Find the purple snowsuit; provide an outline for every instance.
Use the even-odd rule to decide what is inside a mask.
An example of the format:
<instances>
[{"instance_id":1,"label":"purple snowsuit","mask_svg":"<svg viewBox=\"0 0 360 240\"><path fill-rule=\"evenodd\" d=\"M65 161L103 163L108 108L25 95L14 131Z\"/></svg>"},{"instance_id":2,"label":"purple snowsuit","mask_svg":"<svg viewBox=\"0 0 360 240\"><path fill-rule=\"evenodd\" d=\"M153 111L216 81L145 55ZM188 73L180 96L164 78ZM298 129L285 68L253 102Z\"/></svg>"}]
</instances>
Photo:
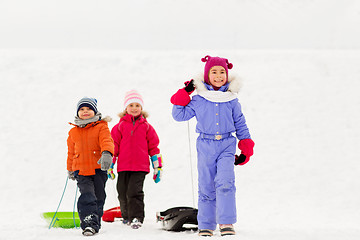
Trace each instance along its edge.
<instances>
[{"instance_id":1,"label":"purple snowsuit","mask_svg":"<svg viewBox=\"0 0 360 240\"><path fill-rule=\"evenodd\" d=\"M173 117L176 121L185 121L190 119L195 116L197 120L196 132L200 134L197 140L198 164L198 229L206 229L215 230L217 224L232 224L236 222L236 204L235 195L236 189L235 184L234 161L234 157L236 150L236 138L231 134L236 131L236 136L239 140L251 138L244 117L241 110L241 106L237 98L224 102L214 102L199 95L195 95L187 106L174 105L172 113ZM226 92L229 87L229 83L220 88L218 91ZM212 86L202 82L208 91L214 91ZM215 139L216 135L222 135L220 140Z\"/></svg>"}]
</instances>

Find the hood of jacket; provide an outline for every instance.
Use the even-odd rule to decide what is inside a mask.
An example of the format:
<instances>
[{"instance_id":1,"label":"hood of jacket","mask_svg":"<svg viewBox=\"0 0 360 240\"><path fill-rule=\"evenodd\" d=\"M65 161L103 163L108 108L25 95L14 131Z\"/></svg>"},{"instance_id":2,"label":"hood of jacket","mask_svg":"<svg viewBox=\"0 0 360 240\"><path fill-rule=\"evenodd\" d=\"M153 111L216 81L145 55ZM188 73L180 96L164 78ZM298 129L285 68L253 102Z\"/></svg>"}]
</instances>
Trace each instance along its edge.
<instances>
[{"instance_id":1,"label":"hood of jacket","mask_svg":"<svg viewBox=\"0 0 360 240\"><path fill-rule=\"evenodd\" d=\"M134 120L138 120L140 122L145 122L146 120L147 113L146 116L142 113L140 116L135 119L131 114L125 114L121 113L118 115L120 118L119 122L125 121L129 122L133 122Z\"/></svg>"},{"instance_id":2,"label":"hood of jacket","mask_svg":"<svg viewBox=\"0 0 360 240\"><path fill-rule=\"evenodd\" d=\"M233 100L237 98L237 95L240 90L242 85L241 82L240 78L235 75L229 75L228 79L228 83L224 85L217 91L214 90L211 85L206 84L202 75L198 75L197 77L193 78L194 80L194 84L196 89L196 93L209 101L214 102L227 102Z\"/></svg>"},{"instance_id":3,"label":"hood of jacket","mask_svg":"<svg viewBox=\"0 0 360 240\"><path fill-rule=\"evenodd\" d=\"M235 94L238 94L242 86L242 81L240 77L236 75L230 75L229 73L228 81L229 82L224 85L225 87L224 92L231 92ZM211 85L206 84L204 80L203 74L200 74L193 78L194 80L194 84L196 88L196 91L198 94L204 91L209 91L208 87L206 87Z\"/></svg>"},{"instance_id":4,"label":"hood of jacket","mask_svg":"<svg viewBox=\"0 0 360 240\"><path fill-rule=\"evenodd\" d=\"M140 115L142 115L142 117L146 118L145 119L149 117L149 115L146 111L142 110ZM126 110L125 110L117 115L121 118L122 118L126 115L130 115L128 114L127 114Z\"/></svg>"}]
</instances>

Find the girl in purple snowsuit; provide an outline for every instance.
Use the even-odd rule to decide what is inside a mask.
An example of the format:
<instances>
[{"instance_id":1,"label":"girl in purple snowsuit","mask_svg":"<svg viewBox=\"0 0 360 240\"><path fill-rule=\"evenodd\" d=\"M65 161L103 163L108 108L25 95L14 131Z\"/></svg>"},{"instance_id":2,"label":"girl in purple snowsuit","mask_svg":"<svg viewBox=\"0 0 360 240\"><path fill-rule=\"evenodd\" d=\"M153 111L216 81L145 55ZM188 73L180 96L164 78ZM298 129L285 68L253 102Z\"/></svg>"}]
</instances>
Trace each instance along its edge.
<instances>
[{"instance_id":1,"label":"girl in purple snowsuit","mask_svg":"<svg viewBox=\"0 0 360 240\"><path fill-rule=\"evenodd\" d=\"M186 121L195 116L197 120L196 132L200 134L197 140L198 164L198 227L200 236L212 236L218 223L221 235L235 235L233 225L236 221L236 213L234 160L236 165L245 165L253 154L254 143L251 139L240 104L237 98L237 94L240 88L239 78L228 77L228 69L231 69L233 65L224 58L207 56L201 60L206 63L205 66L204 76L185 83L186 87L179 90L171 97L171 103L174 104L172 113L173 117L176 121ZM234 132L239 141L238 146L241 151L241 156L235 155L236 151L236 139L233 135ZM190 98L190 94L196 89L198 94Z\"/></svg>"}]
</instances>

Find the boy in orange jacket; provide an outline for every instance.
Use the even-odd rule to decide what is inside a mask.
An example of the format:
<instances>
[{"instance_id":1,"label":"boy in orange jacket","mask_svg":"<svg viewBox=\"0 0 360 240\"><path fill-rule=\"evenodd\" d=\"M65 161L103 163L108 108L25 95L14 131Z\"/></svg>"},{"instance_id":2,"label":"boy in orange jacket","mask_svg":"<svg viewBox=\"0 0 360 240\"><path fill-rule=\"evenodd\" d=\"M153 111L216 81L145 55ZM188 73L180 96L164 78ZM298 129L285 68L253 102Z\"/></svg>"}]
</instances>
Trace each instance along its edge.
<instances>
[{"instance_id":1,"label":"boy in orange jacket","mask_svg":"<svg viewBox=\"0 0 360 240\"><path fill-rule=\"evenodd\" d=\"M84 97L77 103L77 115L75 118L75 124L69 123L75 126L69 131L69 135L67 140L68 150L67 167L68 175L71 180L76 180L81 194L77 204L81 225L83 235L90 236L98 232L101 226L101 218L103 214L103 208L106 196L105 190L105 186L107 179L107 172L112 162L112 156L114 152L114 144L108 126L107 122L111 121L110 116L103 119L101 114L97 109L97 100L93 98Z\"/></svg>"}]
</instances>

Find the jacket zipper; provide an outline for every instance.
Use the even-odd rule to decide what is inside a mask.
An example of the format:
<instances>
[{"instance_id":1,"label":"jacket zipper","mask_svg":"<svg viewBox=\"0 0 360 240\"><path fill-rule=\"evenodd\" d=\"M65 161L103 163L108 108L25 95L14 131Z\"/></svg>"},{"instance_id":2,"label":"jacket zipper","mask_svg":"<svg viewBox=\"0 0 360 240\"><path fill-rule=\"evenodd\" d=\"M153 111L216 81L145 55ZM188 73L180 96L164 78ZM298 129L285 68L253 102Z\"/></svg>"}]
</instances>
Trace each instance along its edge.
<instances>
[{"instance_id":1,"label":"jacket zipper","mask_svg":"<svg viewBox=\"0 0 360 240\"><path fill-rule=\"evenodd\" d=\"M136 119L135 121L134 117L132 117L133 123L133 129L131 131L131 136L133 136L133 133Z\"/></svg>"}]
</instances>

